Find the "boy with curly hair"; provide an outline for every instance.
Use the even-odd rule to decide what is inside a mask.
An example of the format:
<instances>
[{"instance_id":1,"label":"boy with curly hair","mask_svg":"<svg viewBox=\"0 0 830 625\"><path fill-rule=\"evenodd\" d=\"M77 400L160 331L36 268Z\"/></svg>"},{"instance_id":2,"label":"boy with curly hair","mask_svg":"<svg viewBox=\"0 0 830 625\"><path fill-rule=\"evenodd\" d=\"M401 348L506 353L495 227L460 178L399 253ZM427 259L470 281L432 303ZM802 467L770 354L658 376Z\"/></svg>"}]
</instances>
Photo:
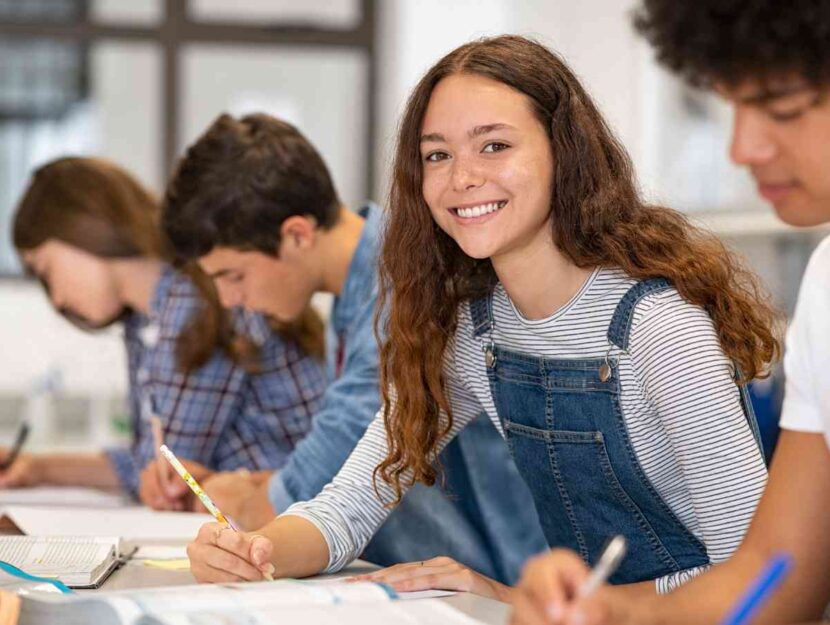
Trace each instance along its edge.
<instances>
[{"instance_id":1,"label":"boy with curly hair","mask_svg":"<svg viewBox=\"0 0 830 625\"><path fill-rule=\"evenodd\" d=\"M792 558L792 571L753 623L785 623L820 618L830 597L830 385L825 377L830 365L830 236L814 252L803 279L794 318L788 330L785 363L787 382L781 424L782 430L766 490L744 542L732 558L666 596L634 596L632 588L606 587L585 599L579 590L590 573L577 554L555 550L535 559L526 567L517 598L513 624L563 623L584 625L602 623L647 625L653 623L703 624L720 622L775 553L788 553ZM635 27L654 45L659 61L696 86L713 90L733 106L734 120L730 157L749 170L757 183L758 193L771 204L781 220L791 225L808 226L830 223L830 36L830 0L800 0L795 4L775 0L644 0L635 15Z\"/></svg>"}]
</instances>

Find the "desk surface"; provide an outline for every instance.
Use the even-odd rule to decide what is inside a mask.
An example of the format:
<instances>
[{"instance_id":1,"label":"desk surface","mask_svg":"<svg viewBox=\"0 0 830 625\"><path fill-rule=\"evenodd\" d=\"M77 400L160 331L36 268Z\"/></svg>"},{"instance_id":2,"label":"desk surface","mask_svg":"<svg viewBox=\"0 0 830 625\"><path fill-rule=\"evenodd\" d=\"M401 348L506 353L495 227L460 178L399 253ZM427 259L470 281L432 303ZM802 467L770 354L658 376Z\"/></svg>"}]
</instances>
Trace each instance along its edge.
<instances>
[{"instance_id":1,"label":"desk surface","mask_svg":"<svg viewBox=\"0 0 830 625\"><path fill-rule=\"evenodd\" d=\"M132 588L182 585L195 583L189 571L171 571L154 568L143 565L140 561L131 561L113 574L103 585L102 590L115 590ZM459 593L455 595L439 599L445 602L466 614L488 625L504 625L508 622L509 610L505 604L466 593ZM376 567L358 562L350 566L348 570L357 573Z\"/></svg>"}]
</instances>

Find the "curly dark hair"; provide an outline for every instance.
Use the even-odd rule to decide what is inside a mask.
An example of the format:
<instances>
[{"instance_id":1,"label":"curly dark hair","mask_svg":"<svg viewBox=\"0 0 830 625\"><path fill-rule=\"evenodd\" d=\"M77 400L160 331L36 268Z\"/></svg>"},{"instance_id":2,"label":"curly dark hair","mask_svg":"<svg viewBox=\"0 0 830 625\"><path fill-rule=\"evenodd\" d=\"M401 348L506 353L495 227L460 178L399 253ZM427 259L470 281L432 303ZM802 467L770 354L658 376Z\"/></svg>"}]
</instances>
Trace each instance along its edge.
<instances>
[{"instance_id":1,"label":"curly dark hair","mask_svg":"<svg viewBox=\"0 0 830 625\"><path fill-rule=\"evenodd\" d=\"M778 0L642 0L642 4L634 13L634 26L655 47L659 61L694 85L708 87L717 82L733 86L747 79L759 80L762 84L777 76L797 74L816 86L830 85L830 0L800 0L793 2Z\"/></svg>"}]
</instances>

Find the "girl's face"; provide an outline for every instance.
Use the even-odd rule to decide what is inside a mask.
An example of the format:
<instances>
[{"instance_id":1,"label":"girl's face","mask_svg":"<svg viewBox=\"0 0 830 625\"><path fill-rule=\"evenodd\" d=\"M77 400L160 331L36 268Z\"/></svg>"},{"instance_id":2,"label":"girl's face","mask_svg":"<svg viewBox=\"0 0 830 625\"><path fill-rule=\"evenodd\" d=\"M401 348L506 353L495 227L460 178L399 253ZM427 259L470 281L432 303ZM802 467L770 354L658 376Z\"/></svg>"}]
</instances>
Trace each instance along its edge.
<instances>
[{"instance_id":1,"label":"girl's face","mask_svg":"<svg viewBox=\"0 0 830 625\"><path fill-rule=\"evenodd\" d=\"M424 117L420 140L424 198L436 222L470 256L478 259L491 258L495 263L502 257L528 253L538 245L550 245L549 219L553 176L553 157L548 136L535 114L529 98L505 84L478 75L456 74L443 79L434 88Z\"/></svg>"},{"instance_id":2,"label":"girl's face","mask_svg":"<svg viewBox=\"0 0 830 625\"><path fill-rule=\"evenodd\" d=\"M89 327L104 327L119 317L123 313L124 305L120 296L111 262L56 239L49 239L38 247L22 251L22 258L25 264L42 282L54 307L67 316L77 318Z\"/></svg>"}]
</instances>

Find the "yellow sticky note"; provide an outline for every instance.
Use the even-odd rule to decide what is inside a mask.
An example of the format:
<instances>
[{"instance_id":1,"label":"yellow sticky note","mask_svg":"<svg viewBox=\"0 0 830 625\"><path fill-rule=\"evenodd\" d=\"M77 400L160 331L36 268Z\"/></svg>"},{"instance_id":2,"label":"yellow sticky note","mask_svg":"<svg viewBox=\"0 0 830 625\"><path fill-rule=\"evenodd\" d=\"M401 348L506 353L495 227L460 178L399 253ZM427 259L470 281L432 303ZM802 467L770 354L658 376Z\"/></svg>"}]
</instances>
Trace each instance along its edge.
<instances>
[{"instance_id":1,"label":"yellow sticky note","mask_svg":"<svg viewBox=\"0 0 830 625\"><path fill-rule=\"evenodd\" d=\"M190 566L189 559L185 558L183 559L175 559L159 560L151 559L143 560L143 564L150 567L168 570L189 570Z\"/></svg>"}]
</instances>

